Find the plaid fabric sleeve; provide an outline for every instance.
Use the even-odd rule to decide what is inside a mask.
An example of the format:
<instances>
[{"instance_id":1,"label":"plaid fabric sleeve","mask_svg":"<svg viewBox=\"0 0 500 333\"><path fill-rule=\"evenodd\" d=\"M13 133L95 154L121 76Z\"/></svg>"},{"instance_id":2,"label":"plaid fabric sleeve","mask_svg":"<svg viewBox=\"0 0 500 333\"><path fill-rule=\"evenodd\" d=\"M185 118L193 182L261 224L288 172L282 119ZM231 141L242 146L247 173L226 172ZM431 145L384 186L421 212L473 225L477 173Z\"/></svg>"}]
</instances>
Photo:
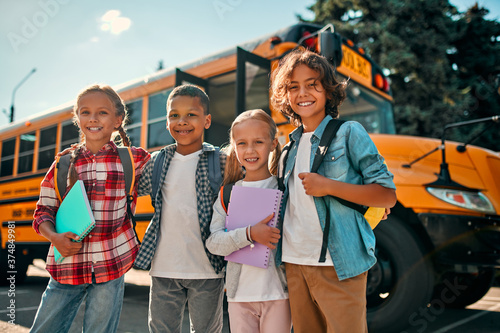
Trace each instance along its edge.
<instances>
[{"instance_id":1,"label":"plaid fabric sleeve","mask_svg":"<svg viewBox=\"0 0 500 333\"><path fill-rule=\"evenodd\" d=\"M147 162L144 167L138 184L138 196L142 196L149 195L151 194L152 186L152 175L153 171L154 163L158 155L157 151L151 155L151 157Z\"/></svg>"}]
</instances>

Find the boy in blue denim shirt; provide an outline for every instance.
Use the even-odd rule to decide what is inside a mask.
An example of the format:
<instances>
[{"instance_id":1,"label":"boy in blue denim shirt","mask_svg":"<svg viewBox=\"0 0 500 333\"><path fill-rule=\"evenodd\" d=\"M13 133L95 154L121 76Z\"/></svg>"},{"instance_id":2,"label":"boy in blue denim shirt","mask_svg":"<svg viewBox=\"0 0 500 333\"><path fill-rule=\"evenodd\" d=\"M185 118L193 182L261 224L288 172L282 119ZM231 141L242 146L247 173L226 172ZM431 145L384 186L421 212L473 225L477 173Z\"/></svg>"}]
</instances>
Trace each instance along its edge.
<instances>
[{"instance_id":1,"label":"boy in blue denim shirt","mask_svg":"<svg viewBox=\"0 0 500 333\"><path fill-rule=\"evenodd\" d=\"M361 213L343 205L332 197L336 197L361 205L388 208L395 206L396 198L393 176L388 170L370 137L359 123L350 121L343 124L331 144L317 173L310 173L312 161L326 126L331 119L338 117L338 107L345 97L346 82L340 82L335 79L334 69L324 57L309 51L298 50L286 55L273 75L273 106L291 119L292 123L299 128L290 133L290 140L295 142L288 153L287 162L284 171L284 186L282 238L278 245L277 264L285 263L294 332L367 332L366 313L366 294L367 272L375 263L375 239L372 229ZM326 260L319 262L327 209L330 217Z\"/></svg>"},{"instance_id":2,"label":"boy in blue denim shirt","mask_svg":"<svg viewBox=\"0 0 500 333\"><path fill-rule=\"evenodd\" d=\"M183 85L174 89L170 94L167 101L167 128L176 143L165 147L160 152L165 155L161 171L157 193L153 193L155 213L145 235L135 263L136 268L150 269L151 280L148 323L150 332L180 332L186 303L188 307L192 328L197 332L221 332L223 320L222 307L224 282L223 277L224 262L222 257L211 254L204 244L209 235L213 204L218 195L217 191L213 191L209 179L209 154L219 153L212 145L203 142L203 130L210 128L209 100L205 92L193 85ZM159 156L159 152L153 154L145 169L139 183L139 195L151 194L154 165ZM226 155L220 154L214 160L220 162L221 180L224 173Z\"/></svg>"}]
</instances>

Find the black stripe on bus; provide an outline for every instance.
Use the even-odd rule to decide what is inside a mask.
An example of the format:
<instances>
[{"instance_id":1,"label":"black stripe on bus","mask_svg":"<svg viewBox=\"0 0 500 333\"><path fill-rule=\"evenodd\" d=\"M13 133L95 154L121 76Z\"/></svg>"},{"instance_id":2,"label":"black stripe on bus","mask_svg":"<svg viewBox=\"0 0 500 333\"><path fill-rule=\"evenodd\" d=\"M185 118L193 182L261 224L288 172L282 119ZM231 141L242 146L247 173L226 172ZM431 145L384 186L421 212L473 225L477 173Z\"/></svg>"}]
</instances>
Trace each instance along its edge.
<instances>
[{"instance_id":1,"label":"black stripe on bus","mask_svg":"<svg viewBox=\"0 0 500 333\"><path fill-rule=\"evenodd\" d=\"M0 184L4 183L8 183L15 182L20 180L24 180L32 178L43 177L46 173L46 171L42 172L36 173L35 174L31 174L19 177L4 179L5 180L0 180Z\"/></svg>"},{"instance_id":2,"label":"black stripe on bus","mask_svg":"<svg viewBox=\"0 0 500 333\"><path fill-rule=\"evenodd\" d=\"M134 215L137 222L138 221L146 221L148 222L152 220L153 216L153 214L136 214L138 215Z\"/></svg>"},{"instance_id":3,"label":"black stripe on bus","mask_svg":"<svg viewBox=\"0 0 500 333\"><path fill-rule=\"evenodd\" d=\"M22 221L6 221L2 222L2 227L7 227L10 225L14 224L16 228L17 227L28 226L32 226L33 220L26 220Z\"/></svg>"},{"instance_id":4,"label":"black stripe on bus","mask_svg":"<svg viewBox=\"0 0 500 333\"><path fill-rule=\"evenodd\" d=\"M38 201L39 197L40 196L31 196L31 197L13 198L12 199L0 200L0 205L7 204L17 203L33 201Z\"/></svg>"}]
</instances>

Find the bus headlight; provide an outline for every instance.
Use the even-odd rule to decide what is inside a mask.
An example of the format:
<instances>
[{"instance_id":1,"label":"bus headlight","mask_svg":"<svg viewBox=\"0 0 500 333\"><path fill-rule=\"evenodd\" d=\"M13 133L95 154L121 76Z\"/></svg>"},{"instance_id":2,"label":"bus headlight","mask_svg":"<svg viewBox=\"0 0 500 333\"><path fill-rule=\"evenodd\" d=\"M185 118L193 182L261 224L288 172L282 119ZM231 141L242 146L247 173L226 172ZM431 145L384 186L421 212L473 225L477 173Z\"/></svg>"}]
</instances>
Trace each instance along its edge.
<instances>
[{"instance_id":1,"label":"bus headlight","mask_svg":"<svg viewBox=\"0 0 500 333\"><path fill-rule=\"evenodd\" d=\"M496 214L495 210L489 199L480 192L476 192L452 189L441 188L427 187L427 191L432 195L439 199L456 206L463 208L485 213L490 214Z\"/></svg>"}]
</instances>

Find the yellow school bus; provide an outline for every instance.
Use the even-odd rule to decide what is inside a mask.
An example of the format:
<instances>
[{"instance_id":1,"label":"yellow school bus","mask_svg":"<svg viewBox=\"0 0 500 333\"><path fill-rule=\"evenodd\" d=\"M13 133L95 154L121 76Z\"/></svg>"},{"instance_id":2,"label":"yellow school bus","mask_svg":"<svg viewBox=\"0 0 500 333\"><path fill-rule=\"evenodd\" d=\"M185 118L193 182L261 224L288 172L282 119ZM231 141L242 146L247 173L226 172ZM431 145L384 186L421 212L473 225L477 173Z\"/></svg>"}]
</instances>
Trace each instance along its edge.
<instances>
[{"instance_id":1,"label":"yellow school bus","mask_svg":"<svg viewBox=\"0 0 500 333\"><path fill-rule=\"evenodd\" d=\"M351 41L333 32L331 28L308 24L298 24L176 68L169 68L115 87L127 104L131 121L127 128L132 144L154 151L174 141L165 129L166 116L165 106L168 95L175 86L185 83L197 84L208 92L211 102L212 126L205 132L205 140L216 145L228 143L228 130L235 116L245 110L260 108L270 113L279 127L279 140L284 144L293 128L285 117L269 107L269 79L279 60L291 50L301 45L324 55L332 61L340 77L348 79L347 98L340 109L341 118L360 122L367 130L395 176L398 202L389 217L375 229L377 264L369 271L367 289L369 331L389 332L401 330L408 326L420 327L442 307L462 307L480 299L491 287L496 267L500 266L500 177L500 157L498 153L477 147L442 140L396 135L393 113L391 87L381 68ZM64 106L52 109L0 129L0 209L2 274L15 271L20 282L33 258L45 258L49 247L46 239L37 235L30 226L41 180L53 161L55 154L78 140L77 128L72 124L72 101ZM136 213L138 234L141 239L153 212L148 196L139 199Z\"/></svg>"}]
</instances>

